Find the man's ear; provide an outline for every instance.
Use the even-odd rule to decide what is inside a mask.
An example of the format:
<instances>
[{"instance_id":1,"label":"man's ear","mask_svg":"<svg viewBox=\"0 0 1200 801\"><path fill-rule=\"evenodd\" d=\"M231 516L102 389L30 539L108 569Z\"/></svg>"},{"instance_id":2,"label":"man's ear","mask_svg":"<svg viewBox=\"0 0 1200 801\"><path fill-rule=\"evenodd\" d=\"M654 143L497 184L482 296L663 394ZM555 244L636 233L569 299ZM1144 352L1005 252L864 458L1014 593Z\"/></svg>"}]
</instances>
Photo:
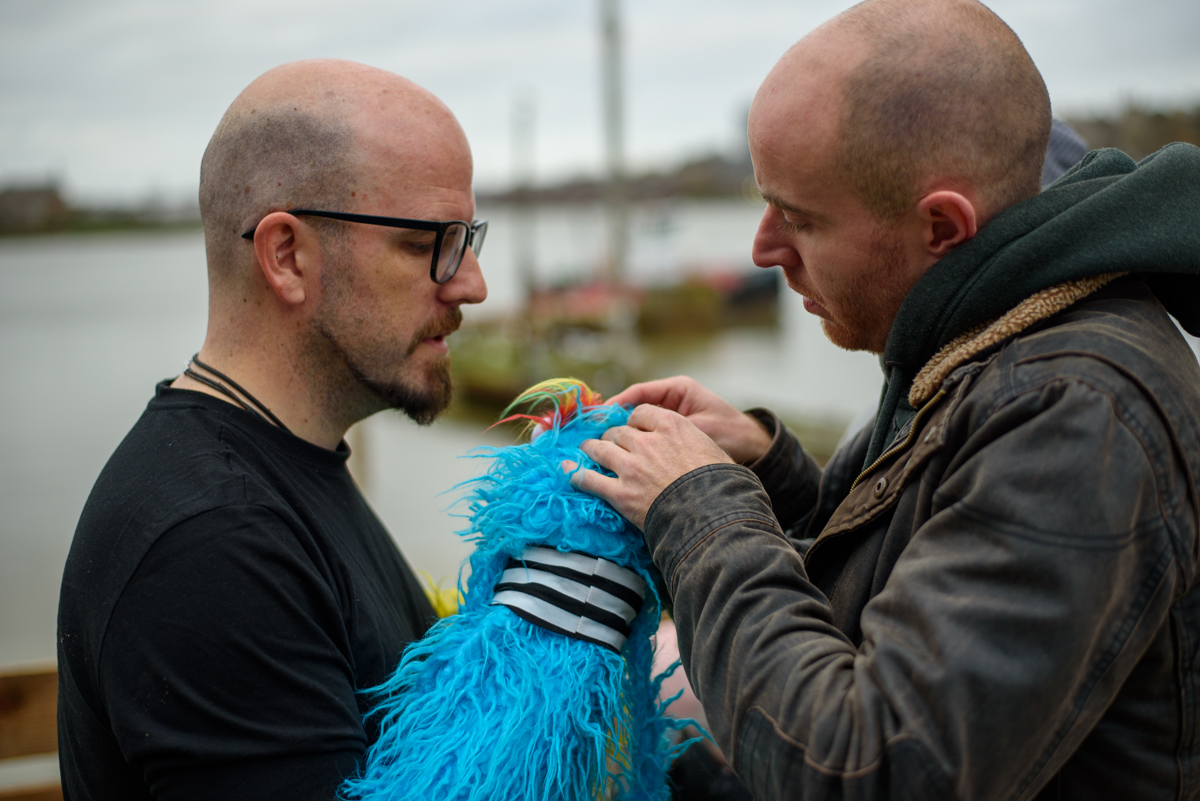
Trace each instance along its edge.
<instances>
[{"instance_id":1,"label":"man's ear","mask_svg":"<svg viewBox=\"0 0 1200 801\"><path fill-rule=\"evenodd\" d=\"M294 306L302 305L309 296L314 281L319 281L319 267L322 250L314 232L292 215L285 212L274 212L264 217L255 230L254 247L258 263L268 284L284 304Z\"/></svg>"},{"instance_id":2,"label":"man's ear","mask_svg":"<svg viewBox=\"0 0 1200 801\"><path fill-rule=\"evenodd\" d=\"M930 255L939 259L961 244L974 237L977 232L977 211L975 205L962 194L947 190L940 190L921 197L917 208L922 224L922 243Z\"/></svg>"}]
</instances>

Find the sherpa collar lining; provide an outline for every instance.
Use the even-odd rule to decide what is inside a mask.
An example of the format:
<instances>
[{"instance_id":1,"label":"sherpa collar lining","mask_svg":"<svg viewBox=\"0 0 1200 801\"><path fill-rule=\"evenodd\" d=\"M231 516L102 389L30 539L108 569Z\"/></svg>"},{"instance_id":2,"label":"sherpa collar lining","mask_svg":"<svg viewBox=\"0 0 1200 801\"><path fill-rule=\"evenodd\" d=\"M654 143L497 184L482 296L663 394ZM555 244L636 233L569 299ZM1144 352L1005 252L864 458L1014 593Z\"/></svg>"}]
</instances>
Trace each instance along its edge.
<instances>
[{"instance_id":1,"label":"sherpa collar lining","mask_svg":"<svg viewBox=\"0 0 1200 801\"><path fill-rule=\"evenodd\" d=\"M1128 273L1114 272L1066 282L1035 293L995 320L972 328L947 343L925 364L914 380L908 396L909 404L914 408L919 408L932 397L951 372L974 356L1059 312Z\"/></svg>"}]
</instances>

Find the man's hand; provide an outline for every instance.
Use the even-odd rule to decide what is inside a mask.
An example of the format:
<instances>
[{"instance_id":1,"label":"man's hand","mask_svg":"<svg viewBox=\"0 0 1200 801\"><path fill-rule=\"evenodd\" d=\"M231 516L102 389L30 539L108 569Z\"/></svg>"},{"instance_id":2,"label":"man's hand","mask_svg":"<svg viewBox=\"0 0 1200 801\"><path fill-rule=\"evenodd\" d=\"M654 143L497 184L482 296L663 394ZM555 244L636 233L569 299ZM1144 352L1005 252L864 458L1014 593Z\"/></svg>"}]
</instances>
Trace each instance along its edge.
<instances>
[{"instance_id":1,"label":"man's hand","mask_svg":"<svg viewBox=\"0 0 1200 801\"><path fill-rule=\"evenodd\" d=\"M598 464L617 474L615 479L590 470L579 470L572 475L572 485L580 490L603 498L640 530L644 530L645 517L650 507L661 492L678 478L704 465L733 462L715 442L688 420L676 412L650 405L640 405L632 412L626 425L611 427L597 440L585 440L580 449ZM574 463L566 462L563 469L574 469Z\"/></svg>"},{"instance_id":2,"label":"man's hand","mask_svg":"<svg viewBox=\"0 0 1200 801\"><path fill-rule=\"evenodd\" d=\"M676 412L686 418L724 450L738 464L748 464L763 456L770 447L772 437L757 420L738 410L688 376L677 377L636 384L610 399L610 403L629 405L651 404Z\"/></svg>"}]
</instances>

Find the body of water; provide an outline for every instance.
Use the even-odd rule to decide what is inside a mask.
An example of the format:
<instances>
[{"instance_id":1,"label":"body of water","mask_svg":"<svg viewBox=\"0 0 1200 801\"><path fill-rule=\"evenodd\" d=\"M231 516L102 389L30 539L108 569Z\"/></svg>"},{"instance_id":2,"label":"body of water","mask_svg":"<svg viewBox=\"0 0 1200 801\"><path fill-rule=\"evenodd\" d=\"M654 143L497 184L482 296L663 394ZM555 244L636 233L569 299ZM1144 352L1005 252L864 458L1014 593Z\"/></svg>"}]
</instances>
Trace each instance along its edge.
<instances>
[{"instance_id":1,"label":"body of water","mask_svg":"<svg viewBox=\"0 0 1200 801\"><path fill-rule=\"evenodd\" d=\"M57 236L0 240L0 438L4 451L0 473L0 664L53 658L56 608L61 572L78 516L99 470L150 399L156 381L178 374L205 334L207 289L202 234L191 231ZM415 568L451 581L469 550L454 533L462 524L446 512L455 496L444 491L479 472L481 463L460 457L479 444L504 444L505 432L483 433L479 426L442 422L423 429L392 412L362 423L368 496ZM873 396L879 381L872 358L841 353L826 344L814 322L789 298L780 332L734 333L719 339L711 351L678 365L745 405L769 403L789 412L847 417ZM759 210L741 201L660 203L634 212L630 277L645 282L663 281L673 273L745 267ZM570 207L540 212L535 223L537 276L547 282L586 276L603 259L603 213L596 207ZM492 297L482 306L466 309L468 318L516 309L521 293L514 269L512 228L505 210L480 210L493 221L482 261Z\"/></svg>"},{"instance_id":2,"label":"body of water","mask_svg":"<svg viewBox=\"0 0 1200 801\"><path fill-rule=\"evenodd\" d=\"M0 240L0 445L0 665L53 658L57 600L62 568L79 513L100 469L150 399L156 381L179 374L187 358L200 347L205 329L207 292L202 234L196 232L129 233ZM881 379L874 356L837 351L822 335L817 320L804 312L796 295L784 290L779 331L732 331L664 372L691 374L741 407L766 405L787 416L848 420L876 398ZM510 442L507 432L483 433L478 426L444 421L421 429L394 412L361 423L367 495L415 569L451 582L469 549L453 534L462 524L446 511L456 496L445 491L480 472L481 463L461 457L477 445ZM661 202L634 209L629 277L643 283L661 282L684 273L750 268L749 248L761 208L739 200ZM599 208L583 206L541 210L535 224L537 278L549 282L589 275L603 259L603 217ZM465 309L467 318L516 309L521 293L513 262L513 226L505 209L480 210L492 223L482 261L491 296L483 306Z\"/></svg>"}]
</instances>

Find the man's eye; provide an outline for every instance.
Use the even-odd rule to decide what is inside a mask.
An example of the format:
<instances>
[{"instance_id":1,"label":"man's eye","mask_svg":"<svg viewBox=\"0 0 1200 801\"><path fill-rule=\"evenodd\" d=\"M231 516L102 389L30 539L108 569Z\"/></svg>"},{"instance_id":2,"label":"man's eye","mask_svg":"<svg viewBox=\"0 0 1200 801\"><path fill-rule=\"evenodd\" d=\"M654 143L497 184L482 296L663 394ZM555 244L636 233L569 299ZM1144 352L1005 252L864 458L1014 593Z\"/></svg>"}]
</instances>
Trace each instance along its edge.
<instances>
[{"instance_id":1,"label":"man's eye","mask_svg":"<svg viewBox=\"0 0 1200 801\"><path fill-rule=\"evenodd\" d=\"M430 254L434 248L435 240L431 239L427 241L413 240L407 240L402 243L402 249L409 254L421 256Z\"/></svg>"},{"instance_id":2,"label":"man's eye","mask_svg":"<svg viewBox=\"0 0 1200 801\"><path fill-rule=\"evenodd\" d=\"M783 222L786 228L794 232L800 232L806 227L807 227L805 223L796 222L789 220L785 217L783 217Z\"/></svg>"}]
</instances>

